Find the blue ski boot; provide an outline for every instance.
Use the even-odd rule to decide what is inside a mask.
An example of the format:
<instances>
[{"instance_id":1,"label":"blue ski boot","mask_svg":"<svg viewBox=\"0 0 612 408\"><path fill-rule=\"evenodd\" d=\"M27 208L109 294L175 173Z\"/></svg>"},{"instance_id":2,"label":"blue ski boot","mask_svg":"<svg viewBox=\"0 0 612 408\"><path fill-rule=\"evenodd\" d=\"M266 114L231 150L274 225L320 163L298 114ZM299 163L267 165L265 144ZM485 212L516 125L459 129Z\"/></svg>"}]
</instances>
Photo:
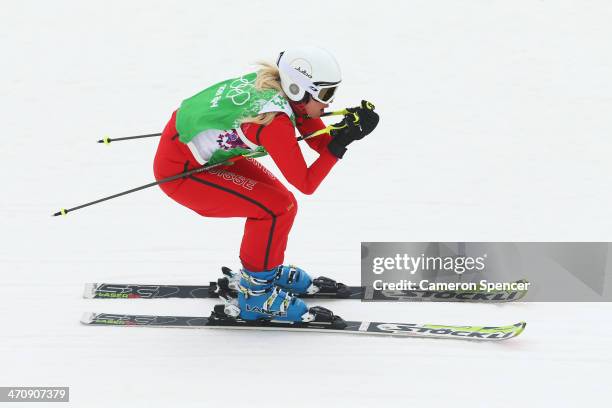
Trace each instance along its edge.
<instances>
[{"instance_id":1,"label":"blue ski boot","mask_svg":"<svg viewBox=\"0 0 612 408\"><path fill-rule=\"evenodd\" d=\"M275 272L273 279L273 283L286 291L299 296L311 297L321 295L329 297L332 296L339 298L349 298L352 294L350 288L343 284L322 276L312 279L303 269L290 265L281 265L273 269ZM212 297L218 296L223 293L239 291L241 276L241 272L235 272L226 267L222 267L223 278L218 279L216 283L211 284L210 289Z\"/></svg>"},{"instance_id":2,"label":"blue ski boot","mask_svg":"<svg viewBox=\"0 0 612 408\"><path fill-rule=\"evenodd\" d=\"M274 284L292 293L300 295L305 294L311 295L319 291L319 287L315 286L311 277L302 269L293 265L280 265L275 269L276 273L274 277Z\"/></svg>"},{"instance_id":3,"label":"blue ski boot","mask_svg":"<svg viewBox=\"0 0 612 408\"><path fill-rule=\"evenodd\" d=\"M245 320L278 320L294 322L308 322L314 320L314 315L310 314L307 306L302 300L291 295L284 291L279 287L275 286L275 277L277 273L277 269L255 273L242 269L240 273L240 278L237 305L239 309L239 317Z\"/></svg>"}]
</instances>

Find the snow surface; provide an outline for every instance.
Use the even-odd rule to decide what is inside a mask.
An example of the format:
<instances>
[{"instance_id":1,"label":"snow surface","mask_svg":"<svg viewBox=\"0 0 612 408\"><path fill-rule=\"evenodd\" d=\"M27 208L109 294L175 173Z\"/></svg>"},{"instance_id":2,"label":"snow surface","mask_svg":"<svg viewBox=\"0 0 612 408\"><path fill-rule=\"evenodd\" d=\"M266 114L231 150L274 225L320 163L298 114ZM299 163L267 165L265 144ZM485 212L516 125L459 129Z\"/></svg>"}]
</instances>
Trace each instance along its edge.
<instances>
[{"instance_id":1,"label":"snow surface","mask_svg":"<svg viewBox=\"0 0 612 408\"><path fill-rule=\"evenodd\" d=\"M202 283L216 278L221 264L235 267L243 223L240 219L204 219L178 205L154 188L58 218L49 217L53 212L151 181L155 140L140 140L105 146L94 143L105 134L114 137L160 131L180 101L214 82L245 71L257 59L273 60L280 49L303 43L323 44L338 56L345 80L335 107L351 106L366 98L374 102L383 120L374 134L354 145L313 196L297 195L300 207L287 252L286 260L349 283L358 284L360 241L612 241L611 199L612 5L605 1L408 1L398 2L130 1L81 2L4 1L0 18L2 136L0 140L1 165L0 328L0 386L70 385L72 406L190 407L227 406L432 406L445 405L473 407L570 406L596 404L608 397L612 365L610 303L527 303L503 305L402 303L318 302L348 319L460 324L508 324L525 319L529 326L519 338L495 344L453 341L269 332L105 328L83 327L78 320L83 311L203 315L215 304L211 300L99 301L80 299L84 282ZM270 159L261 160L278 174Z\"/></svg>"}]
</instances>

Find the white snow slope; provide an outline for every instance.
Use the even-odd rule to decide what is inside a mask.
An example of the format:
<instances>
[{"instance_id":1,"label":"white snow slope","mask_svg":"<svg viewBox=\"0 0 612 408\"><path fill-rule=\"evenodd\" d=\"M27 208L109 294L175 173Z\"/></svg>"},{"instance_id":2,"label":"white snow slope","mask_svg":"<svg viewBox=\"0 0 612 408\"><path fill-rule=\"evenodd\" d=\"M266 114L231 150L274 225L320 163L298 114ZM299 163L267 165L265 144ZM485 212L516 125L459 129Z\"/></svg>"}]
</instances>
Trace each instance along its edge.
<instances>
[{"instance_id":1,"label":"white snow slope","mask_svg":"<svg viewBox=\"0 0 612 408\"><path fill-rule=\"evenodd\" d=\"M344 79L335 107L353 106L365 97L375 103L382 119L376 132L354 145L313 196L297 195L300 208L286 255L288 261L348 283L359 283L360 241L612 241L611 199L612 7L608 1L405 1L401 2L131 1L82 2L57 0L4 2L0 18L2 135L0 139L1 230L0 261L0 386L70 385L72 407L188 407L229 406L455 406L460 407L581 406L608 398L612 365L610 303L528 303L504 305L319 302L346 318L456 324L507 324L526 319L528 327L518 339L492 344L455 341L297 333L84 327L78 323L83 311L197 315L209 314L213 300L87 301L80 298L83 284L89 281L198 283L216 279L220 265L238 266L237 256L243 225L241 219L206 219L178 206L156 187L54 219L53 212L151 181L156 140L127 141L104 147L96 139L160 131L181 100L217 81L246 71L258 59L274 60L279 51L295 44L315 43L333 50L342 66ZM280 173L269 159L261 159L276 174Z\"/></svg>"}]
</instances>

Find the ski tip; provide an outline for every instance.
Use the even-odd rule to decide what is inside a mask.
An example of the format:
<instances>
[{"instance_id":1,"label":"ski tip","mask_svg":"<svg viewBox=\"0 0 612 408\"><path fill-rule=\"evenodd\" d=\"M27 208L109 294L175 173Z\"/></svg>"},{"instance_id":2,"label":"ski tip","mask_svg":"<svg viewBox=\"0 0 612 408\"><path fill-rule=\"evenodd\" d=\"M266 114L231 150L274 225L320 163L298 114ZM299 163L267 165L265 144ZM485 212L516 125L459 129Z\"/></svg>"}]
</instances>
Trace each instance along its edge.
<instances>
[{"instance_id":1,"label":"ski tip","mask_svg":"<svg viewBox=\"0 0 612 408\"><path fill-rule=\"evenodd\" d=\"M85 312L81 317L80 322L83 324L87 325L92 323L95 319L96 313L90 312Z\"/></svg>"},{"instance_id":2,"label":"ski tip","mask_svg":"<svg viewBox=\"0 0 612 408\"><path fill-rule=\"evenodd\" d=\"M83 295L82 297L86 299L91 299L95 298L95 293L97 285L97 283L86 283L84 288Z\"/></svg>"},{"instance_id":3,"label":"ski tip","mask_svg":"<svg viewBox=\"0 0 612 408\"><path fill-rule=\"evenodd\" d=\"M519 328L518 329L515 333L514 337L518 336L519 335L525 330L527 323L524 321L522 321L514 325Z\"/></svg>"},{"instance_id":4,"label":"ski tip","mask_svg":"<svg viewBox=\"0 0 612 408\"><path fill-rule=\"evenodd\" d=\"M506 333L510 334L508 335L499 339L502 340L514 338L520 335L525 329L527 323L525 321L521 321L512 325L500 328L503 329Z\"/></svg>"}]
</instances>

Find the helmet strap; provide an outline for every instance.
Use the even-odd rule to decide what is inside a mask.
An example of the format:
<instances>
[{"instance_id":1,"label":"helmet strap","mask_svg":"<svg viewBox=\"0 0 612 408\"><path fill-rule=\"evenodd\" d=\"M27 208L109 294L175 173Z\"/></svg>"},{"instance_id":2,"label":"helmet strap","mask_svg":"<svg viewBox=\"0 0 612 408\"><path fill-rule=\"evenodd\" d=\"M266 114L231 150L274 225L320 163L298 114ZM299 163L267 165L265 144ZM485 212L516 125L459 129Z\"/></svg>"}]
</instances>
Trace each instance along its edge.
<instances>
[{"instance_id":1,"label":"helmet strap","mask_svg":"<svg viewBox=\"0 0 612 408\"><path fill-rule=\"evenodd\" d=\"M289 100L289 103L296 117L305 118L307 117L305 106L306 104L310 99L310 95L306 91L304 98L301 100L297 102Z\"/></svg>"}]
</instances>

